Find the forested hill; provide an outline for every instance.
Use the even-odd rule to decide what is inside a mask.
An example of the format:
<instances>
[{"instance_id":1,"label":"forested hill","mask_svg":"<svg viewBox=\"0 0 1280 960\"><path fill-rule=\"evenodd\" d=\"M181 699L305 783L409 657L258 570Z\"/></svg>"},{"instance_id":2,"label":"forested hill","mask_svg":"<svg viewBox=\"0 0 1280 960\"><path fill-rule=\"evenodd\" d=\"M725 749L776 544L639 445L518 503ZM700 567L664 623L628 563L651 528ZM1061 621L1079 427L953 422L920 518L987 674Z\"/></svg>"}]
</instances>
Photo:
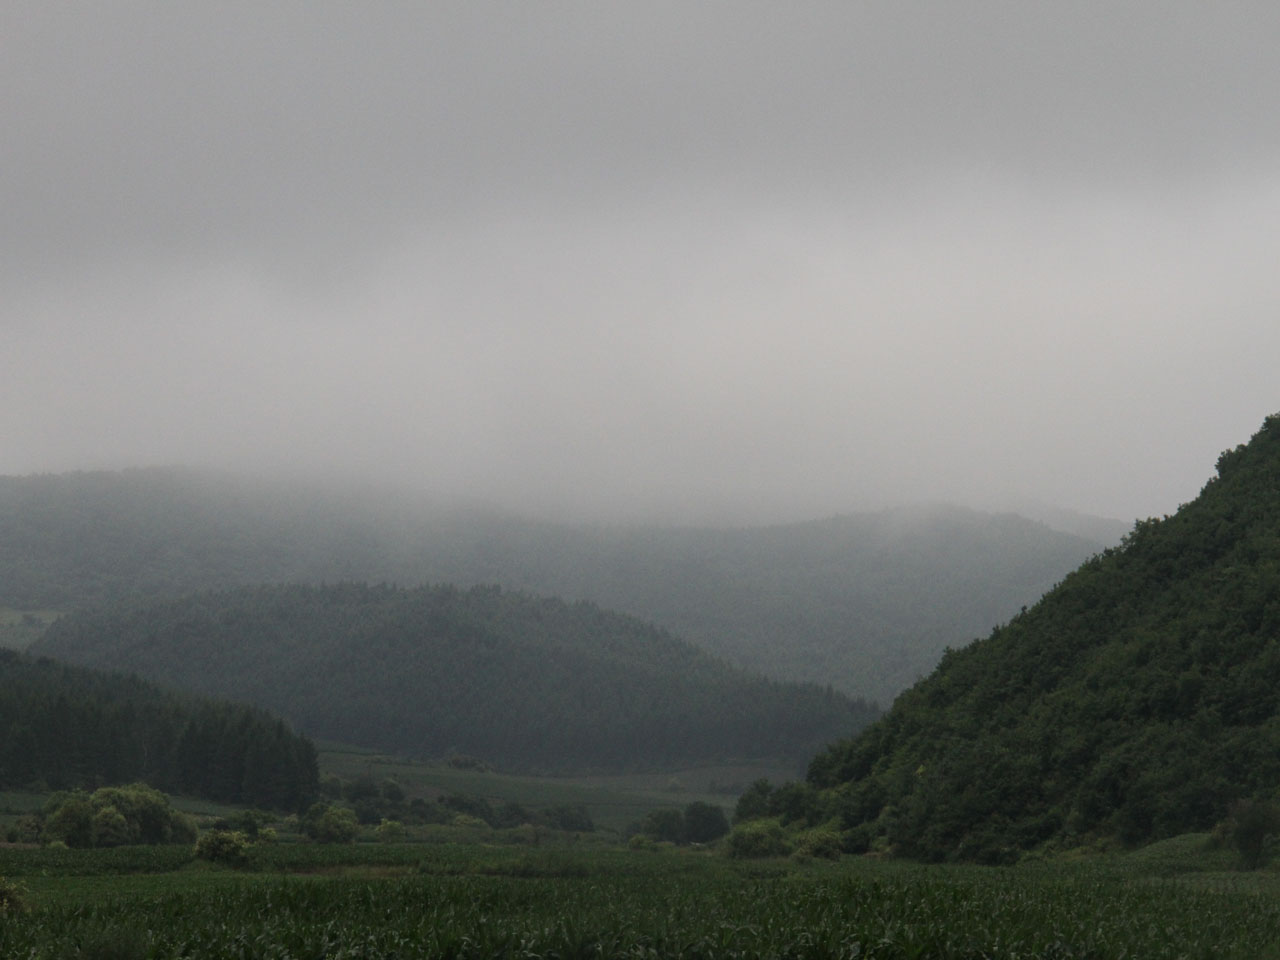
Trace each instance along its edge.
<instances>
[{"instance_id":1,"label":"forested hill","mask_svg":"<svg viewBox=\"0 0 1280 960\"><path fill-rule=\"evenodd\" d=\"M318 782L316 751L308 740L293 733L282 721L257 708L176 696L131 676L114 675L0 650L0 788L10 789L38 784L55 789L85 788L142 781L160 789L231 803L295 810L316 794Z\"/></svg>"},{"instance_id":2,"label":"forested hill","mask_svg":"<svg viewBox=\"0 0 1280 960\"><path fill-rule=\"evenodd\" d=\"M717 656L772 677L814 681L884 703L934 666L944 646L961 644L1011 617L1105 544L1062 533L1024 518L940 506L850 515L797 524L739 529L574 526L526 521L492 511L453 512L393 493L298 487L182 470L136 471L0 478L0 608L70 610L126 592L168 596L256 583L366 581L370 582L486 584L592 602L657 623Z\"/></svg>"},{"instance_id":3,"label":"forested hill","mask_svg":"<svg viewBox=\"0 0 1280 960\"><path fill-rule=\"evenodd\" d=\"M814 810L839 811L855 845L883 836L904 853L929 857L1000 858L1047 841L1075 843L1100 834L1133 843L1213 826L1237 799L1275 798L1280 790L1280 421L1270 416L1248 445L1226 452L1199 497L1170 517L1138 524L1122 546L1088 562L1031 609L985 639L948 654L933 674L902 695L882 721L813 760L808 782L819 791Z\"/></svg>"},{"instance_id":4,"label":"forested hill","mask_svg":"<svg viewBox=\"0 0 1280 960\"><path fill-rule=\"evenodd\" d=\"M53 625L34 650L84 664L126 670L203 694L236 696L280 712L313 736L430 758L460 752L511 770L552 771L664 768L729 759L775 759L799 765L821 747L866 725L875 709L818 686L769 681L729 667L654 626L595 607L486 588L394 588L347 584L323 587L295 586L243 588L149 605L115 607L68 616Z\"/></svg>"}]
</instances>

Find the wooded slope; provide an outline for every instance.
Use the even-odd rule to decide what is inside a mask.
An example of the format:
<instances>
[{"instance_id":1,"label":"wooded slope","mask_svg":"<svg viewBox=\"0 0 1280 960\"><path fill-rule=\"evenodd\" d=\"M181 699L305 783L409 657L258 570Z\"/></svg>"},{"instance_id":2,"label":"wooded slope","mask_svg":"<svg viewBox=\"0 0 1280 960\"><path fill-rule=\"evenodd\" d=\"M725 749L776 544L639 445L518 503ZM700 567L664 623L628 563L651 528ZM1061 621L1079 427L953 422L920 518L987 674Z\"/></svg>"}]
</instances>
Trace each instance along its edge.
<instances>
[{"instance_id":1,"label":"wooded slope","mask_svg":"<svg viewBox=\"0 0 1280 960\"><path fill-rule=\"evenodd\" d=\"M293 733L282 721L257 708L172 695L135 677L104 673L0 650L0 787L88 788L142 781L160 789L231 803L294 810L317 793L318 775L316 752L310 741Z\"/></svg>"},{"instance_id":2,"label":"wooded slope","mask_svg":"<svg viewBox=\"0 0 1280 960\"><path fill-rule=\"evenodd\" d=\"M652 625L596 607L487 588L401 588L347 584L243 588L154 604L128 604L66 617L53 625L35 650L85 664L130 671L192 691L242 698L282 713L311 735L428 758L460 752L511 770L550 771L663 768L730 759L775 759L799 765L818 748L867 724L876 711L828 688L770 681L730 667Z\"/></svg>"},{"instance_id":3,"label":"wooded slope","mask_svg":"<svg viewBox=\"0 0 1280 960\"><path fill-rule=\"evenodd\" d=\"M1123 545L1089 561L1030 609L983 640L947 654L933 674L902 695L881 722L814 759L808 777L827 811L838 811L856 846L880 836L905 853L932 858L1000 859L1047 841L1070 843L1101 835L1135 843L1212 826L1240 798L1275 798L1280 790L1280 415L1270 417L1248 445L1224 453L1202 494L1171 517L1139 523Z\"/></svg>"}]
</instances>

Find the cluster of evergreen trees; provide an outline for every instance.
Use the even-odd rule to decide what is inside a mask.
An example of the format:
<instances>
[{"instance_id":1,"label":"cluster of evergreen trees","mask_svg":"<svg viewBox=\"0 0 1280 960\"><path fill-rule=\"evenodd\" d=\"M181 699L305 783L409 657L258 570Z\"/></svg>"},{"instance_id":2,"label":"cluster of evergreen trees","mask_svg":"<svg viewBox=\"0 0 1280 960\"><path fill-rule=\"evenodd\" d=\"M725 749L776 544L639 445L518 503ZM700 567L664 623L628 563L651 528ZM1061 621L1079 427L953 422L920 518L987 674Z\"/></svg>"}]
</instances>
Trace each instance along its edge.
<instances>
[{"instance_id":1,"label":"cluster of evergreen trees","mask_svg":"<svg viewBox=\"0 0 1280 960\"><path fill-rule=\"evenodd\" d=\"M1268 801L1280 794L1280 420L1277 414L1247 445L1225 453L1199 497L1170 517L1139 523L1124 544L1087 562L1033 607L985 639L947 654L932 675L901 696L881 721L814 759L800 815L814 821L841 816L853 850L877 842L920 857L1001 860L1043 843L1079 843L1101 835L1134 844L1215 825L1238 801Z\"/></svg>"},{"instance_id":2,"label":"cluster of evergreen trees","mask_svg":"<svg viewBox=\"0 0 1280 960\"><path fill-rule=\"evenodd\" d=\"M207 695L238 696L281 713L313 736L433 759L463 752L507 769L541 771L650 769L743 758L778 759L798 765L824 745L865 725L877 711L826 688L765 680L729 667L658 628L584 603L573 604L490 588L401 588L345 584L325 587L294 586L246 588L142 606L122 605L65 617L53 625L34 649L76 662L130 672Z\"/></svg>"},{"instance_id":3,"label":"cluster of evergreen trees","mask_svg":"<svg viewBox=\"0 0 1280 960\"><path fill-rule=\"evenodd\" d=\"M135 677L103 673L0 650L0 787L43 785L56 790L92 789L105 785L141 781L168 792L200 796L224 802L296 810L316 793L318 778L316 751L311 742L290 730L283 721L257 708L170 695Z\"/></svg>"}]
</instances>

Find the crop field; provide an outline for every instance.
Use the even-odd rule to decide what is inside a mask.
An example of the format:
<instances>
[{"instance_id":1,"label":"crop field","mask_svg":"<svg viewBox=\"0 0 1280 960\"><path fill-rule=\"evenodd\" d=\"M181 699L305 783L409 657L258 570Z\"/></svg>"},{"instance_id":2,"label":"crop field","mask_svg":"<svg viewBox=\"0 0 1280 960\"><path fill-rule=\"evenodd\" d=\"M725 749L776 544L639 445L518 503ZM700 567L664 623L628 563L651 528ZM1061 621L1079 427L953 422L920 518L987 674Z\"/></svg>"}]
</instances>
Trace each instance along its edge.
<instances>
[{"instance_id":1,"label":"crop field","mask_svg":"<svg viewBox=\"0 0 1280 960\"><path fill-rule=\"evenodd\" d=\"M0 869L23 889L24 904L10 908L0 922L0 957L44 958L320 960L447 957L952 958L1151 958L1236 958L1254 960L1280 956L1280 890L1274 874L1207 873L1169 877L1143 874L1119 858L1091 863L1031 864L1016 868L926 867L866 860L738 862L706 851L422 844L344 846L276 844L239 872L192 861L178 850L55 851L0 849Z\"/></svg>"}]
</instances>

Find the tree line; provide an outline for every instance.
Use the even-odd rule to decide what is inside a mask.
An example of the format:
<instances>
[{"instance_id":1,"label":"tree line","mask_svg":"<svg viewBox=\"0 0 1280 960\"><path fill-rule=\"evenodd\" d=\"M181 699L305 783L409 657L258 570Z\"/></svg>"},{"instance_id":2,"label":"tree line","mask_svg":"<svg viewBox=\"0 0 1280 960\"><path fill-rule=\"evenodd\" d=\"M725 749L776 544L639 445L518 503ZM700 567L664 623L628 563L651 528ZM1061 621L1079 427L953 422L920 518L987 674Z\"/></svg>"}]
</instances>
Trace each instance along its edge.
<instances>
[{"instance_id":1,"label":"tree line","mask_svg":"<svg viewBox=\"0 0 1280 960\"><path fill-rule=\"evenodd\" d=\"M134 676L105 673L0 650L0 788L36 787L57 790L94 790L103 786L140 781L167 792L199 796L222 802L289 810L298 809L316 793L318 782L317 754L313 744L276 717L259 708L166 693Z\"/></svg>"}]
</instances>

